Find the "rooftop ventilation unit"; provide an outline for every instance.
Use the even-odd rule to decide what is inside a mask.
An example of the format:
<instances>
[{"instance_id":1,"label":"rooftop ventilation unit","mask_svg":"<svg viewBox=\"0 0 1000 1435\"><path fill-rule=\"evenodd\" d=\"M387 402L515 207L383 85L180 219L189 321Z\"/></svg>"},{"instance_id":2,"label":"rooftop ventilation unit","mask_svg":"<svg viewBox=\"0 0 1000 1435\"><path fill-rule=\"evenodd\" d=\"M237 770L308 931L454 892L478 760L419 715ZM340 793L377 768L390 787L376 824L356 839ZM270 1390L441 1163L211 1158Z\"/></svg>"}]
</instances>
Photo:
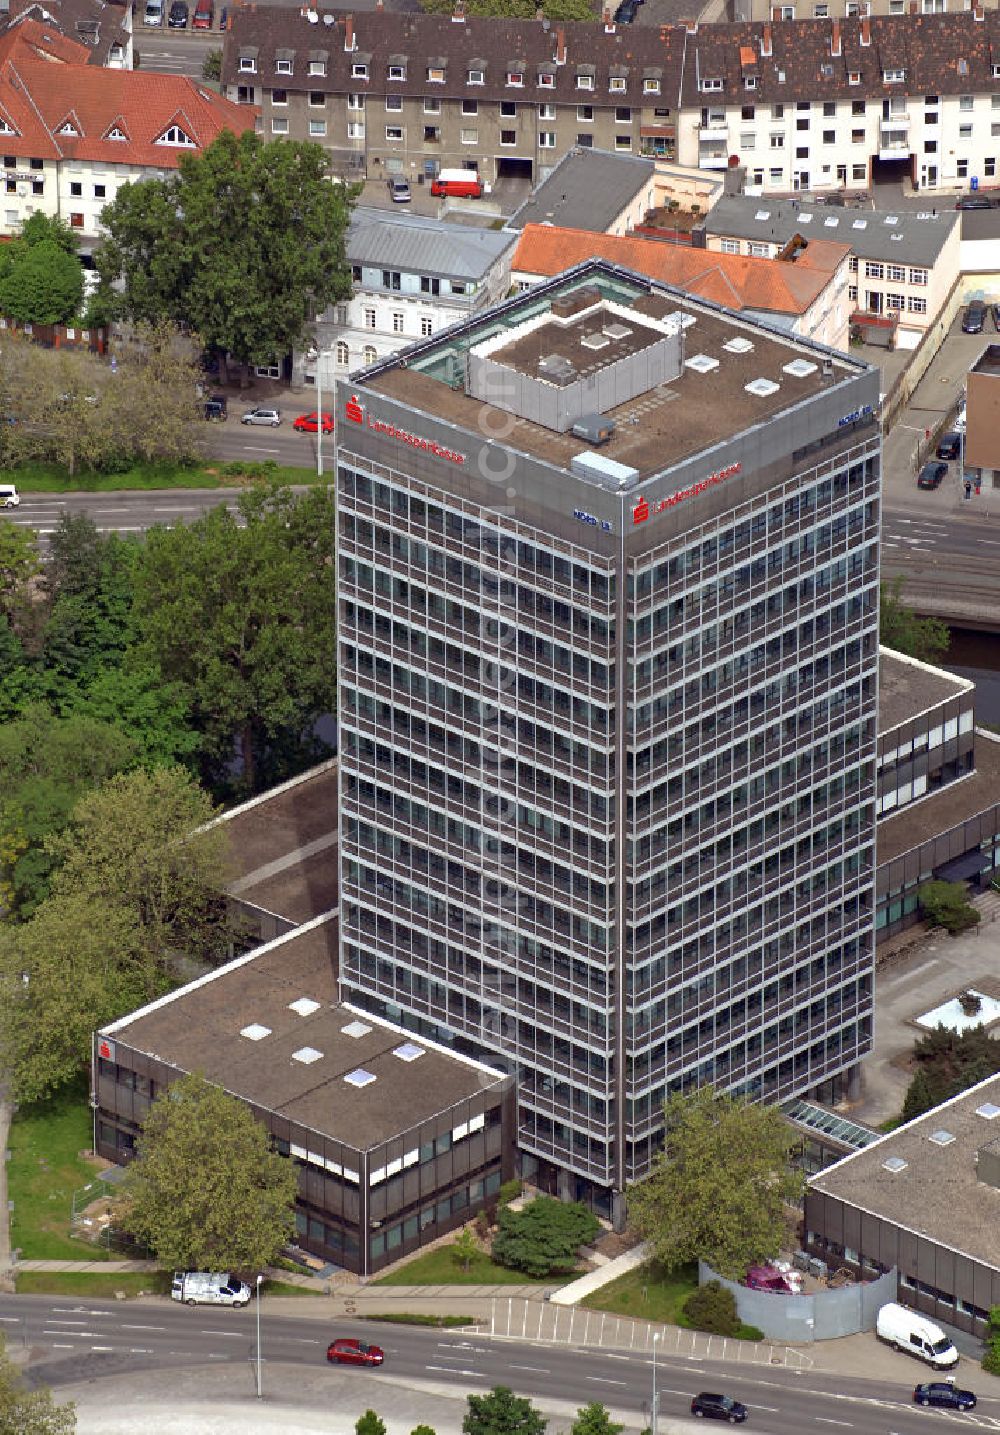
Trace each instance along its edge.
<instances>
[{"instance_id":1,"label":"rooftop ventilation unit","mask_svg":"<svg viewBox=\"0 0 1000 1435\"><path fill-rule=\"evenodd\" d=\"M609 347L612 340L603 333L592 333L583 336L581 339L581 346L593 351L598 351Z\"/></svg>"},{"instance_id":2,"label":"rooftop ventilation unit","mask_svg":"<svg viewBox=\"0 0 1000 1435\"><path fill-rule=\"evenodd\" d=\"M719 360L703 353L699 353L685 360L685 367L692 369L699 373L706 373L718 368L720 364Z\"/></svg>"},{"instance_id":3,"label":"rooftop ventilation unit","mask_svg":"<svg viewBox=\"0 0 1000 1435\"><path fill-rule=\"evenodd\" d=\"M540 377L558 386L565 386L573 382L577 376L577 370L570 360L560 354L549 354L540 360L538 364L538 373Z\"/></svg>"},{"instance_id":4,"label":"rooftop ventilation unit","mask_svg":"<svg viewBox=\"0 0 1000 1435\"><path fill-rule=\"evenodd\" d=\"M258 1041L262 1040L271 1034L271 1029L259 1023L253 1023L241 1029L240 1035L252 1041Z\"/></svg>"},{"instance_id":5,"label":"rooftop ventilation unit","mask_svg":"<svg viewBox=\"0 0 1000 1435\"><path fill-rule=\"evenodd\" d=\"M614 420L601 414L583 414L573 425L571 431L573 436L591 444L595 446L599 446L607 442L614 433L616 425Z\"/></svg>"},{"instance_id":6,"label":"rooftop ventilation unit","mask_svg":"<svg viewBox=\"0 0 1000 1435\"><path fill-rule=\"evenodd\" d=\"M908 1164L904 1159L898 1156L889 1156L882 1164L882 1168L891 1173L896 1174L906 1169Z\"/></svg>"},{"instance_id":7,"label":"rooftop ventilation unit","mask_svg":"<svg viewBox=\"0 0 1000 1435\"><path fill-rule=\"evenodd\" d=\"M813 219L813 215L809 213L800 212L797 217L799 225L804 225L811 224Z\"/></svg>"},{"instance_id":8,"label":"rooftop ventilation unit","mask_svg":"<svg viewBox=\"0 0 1000 1435\"><path fill-rule=\"evenodd\" d=\"M377 1078L374 1074L362 1068L358 1068L344 1076L344 1081L356 1088L361 1089L375 1082Z\"/></svg>"},{"instance_id":9,"label":"rooftop ventilation unit","mask_svg":"<svg viewBox=\"0 0 1000 1435\"><path fill-rule=\"evenodd\" d=\"M755 219L762 222L768 220L770 217L770 211L766 210L758 210L755 214Z\"/></svg>"},{"instance_id":10,"label":"rooftop ventilation unit","mask_svg":"<svg viewBox=\"0 0 1000 1435\"><path fill-rule=\"evenodd\" d=\"M928 1139L934 1144L942 1147L950 1144L954 1142L956 1138L952 1133L944 1129L939 1129L931 1134Z\"/></svg>"},{"instance_id":11,"label":"rooftop ventilation unit","mask_svg":"<svg viewBox=\"0 0 1000 1435\"><path fill-rule=\"evenodd\" d=\"M902 242L904 238L904 235L900 233L894 233L890 235L890 240L893 242Z\"/></svg>"},{"instance_id":12,"label":"rooftop ventilation unit","mask_svg":"<svg viewBox=\"0 0 1000 1435\"><path fill-rule=\"evenodd\" d=\"M292 1059L297 1061L305 1065L310 1065L322 1058L323 1054L322 1052L310 1046L305 1046L292 1054Z\"/></svg>"},{"instance_id":13,"label":"rooftop ventilation unit","mask_svg":"<svg viewBox=\"0 0 1000 1435\"><path fill-rule=\"evenodd\" d=\"M738 354L746 354L753 351L754 345L752 341L742 336L737 336L727 341L722 348L729 353Z\"/></svg>"},{"instance_id":14,"label":"rooftop ventilation unit","mask_svg":"<svg viewBox=\"0 0 1000 1435\"><path fill-rule=\"evenodd\" d=\"M835 216L827 216L824 220L825 227L834 228L838 227L839 223L839 219Z\"/></svg>"},{"instance_id":15,"label":"rooftop ventilation unit","mask_svg":"<svg viewBox=\"0 0 1000 1435\"><path fill-rule=\"evenodd\" d=\"M802 358L798 358L783 366L783 372L794 377L801 378L805 378L817 371L818 365Z\"/></svg>"},{"instance_id":16,"label":"rooftop ventilation unit","mask_svg":"<svg viewBox=\"0 0 1000 1435\"><path fill-rule=\"evenodd\" d=\"M857 230L863 230L867 228L868 221L864 219L855 219L852 224L852 227Z\"/></svg>"},{"instance_id":17,"label":"rooftop ventilation unit","mask_svg":"<svg viewBox=\"0 0 1000 1435\"><path fill-rule=\"evenodd\" d=\"M603 331L611 340L621 340L630 336L634 331L626 325L617 322L604 325Z\"/></svg>"},{"instance_id":18,"label":"rooftop ventilation unit","mask_svg":"<svg viewBox=\"0 0 1000 1435\"><path fill-rule=\"evenodd\" d=\"M764 378L758 378L744 386L746 392L758 397L768 397L779 391L780 384Z\"/></svg>"},{"instance_id":19,"label":"rooftop ventilation unit","mask_svg":"<svg viewBox=\"0 0 1000 1435\"><path fill-rule=\"evenodd\" d=\"M313 999L306 997L301 997L288 1004L290 1009L301 1016L307 1016L320 1009L321 1004Z\"/></svg>"},{"instance_id":20,"label":"rooftop ventilation unit","mask_svg":"<svg viewBox=\"0 0 1000 1435\"><path fill-rule=\"evenodd\" d=\"M888 215L884 217L883 223L888 226L896 226L899 222L899 218L895 215Z\"/></svg>"},{"instance_id":21,"label":"rooftop ventilation unit","mask_svg":"<svg viewBox=\"0 0 1000 1435\"><path fill-rule=\"evenodd\" d=\"M559 295L553 299L550 306L550 312L558 318L569 318L585 309L601 303L602 296L597 288L592 286L585 286L569 294Z\"/></svg>"},{"instance_id":22,"label":"rooftop ventilation unit","mask_svg":"<svg viewBox=\"0 0 1000 1435\"><path fill-rule=\"evenodd\" d=\"M991 1102L987 1102L976 1108L976 1114L988 1120L993 1120L1000 1115L1000 1106Z\"/></svg>"},{"instance_id":23,"label":"rooftop ventilation unit","mask_svg":"<svg viewBox=\"0 0 1000 1435\"><path fill-rule=\"evenodd\" d=\"M372 1027L359 1020L354 1020L341 1029L343 1034L355 1039L359 1039L365 1036L371 1032Z\"/></svg>"},{"instance_id":24,"label":"rooftop ventilation unit","mask_svg":"<svg viewBox=\"0 0 1000 1435\"><path fill-rule=\"evenodd\" d=\"M425 1049L413 1043L407 1042L393 1049L393 1054L402 1061L409 1063L417 1060L425 1054Z\"/></svg>"}]
</instances>

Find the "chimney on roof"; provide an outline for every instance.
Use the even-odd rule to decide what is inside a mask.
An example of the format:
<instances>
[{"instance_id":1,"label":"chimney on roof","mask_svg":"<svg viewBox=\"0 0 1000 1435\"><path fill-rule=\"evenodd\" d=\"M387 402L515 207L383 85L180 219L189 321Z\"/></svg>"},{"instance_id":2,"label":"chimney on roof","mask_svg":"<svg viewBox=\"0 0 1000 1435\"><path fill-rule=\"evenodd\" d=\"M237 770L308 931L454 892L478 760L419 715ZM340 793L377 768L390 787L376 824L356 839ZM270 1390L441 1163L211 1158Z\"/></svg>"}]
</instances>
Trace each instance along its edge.
<instances>
[{"instance_id":1,"label":"chimney on roof","mask_svg":"<svg viewBox=\"0 0 1000 1435\"><path fill-rule=\"evenodd\" d=\"M454 6L451 18L453 23L460 24L465 24L465 15L464 0L455 0Z\"/></svg>"},{"instance_id":2,"label":"chimney on roof","mask_svg":"<svg viewBox=\"0 0 1000 1435\"><path fill-rule=\"evenodd\" d=\"M918 0L910 0L908 13L911 15L917 15L919 12Z\"/></svg>"},{"instance_id":3,"label":"chimney on roof","mask_svg":"<svg viewBox=\"0 0 1000 1435\"><path fill-rule=\"evenodd\" d=\"M871 44L871 29L869 17L862 18L860 30L860 42L863 47L869 47Z\"/></svg>"},{"instance_id":4,"label":"chimney on roof","mask_svg":"<svg viewBox=\"0 0 1000 1435\"><path fill-rule=\"evenodd\" d=\"M781 20L781 8L778 6L772 6L771 11L771 20Z\"/></svg>"},{"instance_id":5,"label":"chimney on roof","mask_svg":"<svg viewBox=\"0 0 1000 1435\"><path fill-rule=\"evenodd\" d=\"M384 0L376 0L375 9L380 12L384 9Z\"/></svg>"},{"instance_id":6,"label":"chimney on roof","mask_svg":"<svg viewBox=\"0 0 1000 1435\"><path fill-rule=\"evenodd\" d=\"M764 23L762 31L760 45L760 51L762 58L770 58L772 55L772 40L771 27L769 23Z\"/></svg>"},{"instance_id":7,"label":"chimney on roof","mask_svg":"<svg viewBox=\"0 0 1000 1435\"><path fill-rule=\"evenodd\" d=\"M352 13L348 13L345 17L345 30L344 51L350 53L357 49L357 43L354 28L354 17Z\"/></svg>"},{"instance_id":8,"label":"chimney on roof","mask_svg":"<svg viewBox=\"0 0 1000 1435\"><path fill-rule=\"evenodd\" d=\"M609 6L605 6L603 12L604 30L606 34L611 34L615 33L616 27L612 19L612 14Z\"/></svg>"},{"instance_id":9,"label":"chimney on roof","mask_svg":"<svg viewBox=\"0 0 1000 1435\"><path fill-rule=\"evenodd\" d=\"M698 20L689 18L685 22L686 34L696 34L698 31Z\"/></svg>"},{"instance_id":10,"label":"chimney on roof","mask_svg":"<svg viewBox=\"0 0 1000 1435\"><path fill-rule=\"evenodd\" d=\"M567 59L567 52L565 27L561 25L556 28L556 42L554 59L557 65L562 65L566 63Z\"/></svg>"},{"instance_id":11,"label":"chimney on roof","mask_svg":"<svg viewBox=\"0 0 1000 1435\"><path fill-rule=\"evenodd\" d=\"M835 58L841 57L842 53L841 31L838 19L834 19L832 23L831 56Z\"/></svg>"}]
</instances>

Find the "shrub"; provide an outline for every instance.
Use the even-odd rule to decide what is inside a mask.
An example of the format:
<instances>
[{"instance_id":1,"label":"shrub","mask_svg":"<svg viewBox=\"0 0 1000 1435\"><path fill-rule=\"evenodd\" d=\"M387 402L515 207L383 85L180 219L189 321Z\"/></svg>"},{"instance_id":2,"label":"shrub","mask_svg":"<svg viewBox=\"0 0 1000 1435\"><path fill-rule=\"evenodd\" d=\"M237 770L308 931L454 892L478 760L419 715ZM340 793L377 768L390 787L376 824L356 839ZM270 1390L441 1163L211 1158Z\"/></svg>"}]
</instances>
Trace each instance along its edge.
<instances>
[{"instance_id":1,"label":"shrub","mask_svg":"<svg viewBox=\"0 0 1000 1435\"><path fill-rule=\"evenodd\" d=\"M1000 1336L995 1336L988 1341L982 1361L983 1370L991 1374L1000 1375Z\"/></svg>"},{"instance_id":2,"label":"shrub","mask_svg":"<svg viewBox=\"0 0 1000 1435\"><path fill-rule=\"evenodd\" d=\"M736 1334L737 1339L748 1341L761 1341L766 1338L764 1332L754 1325L742 1324Z\"/></svg>"},{"instance_id":3,"label":"shrub","mask_svg":"<svg viewBox=\"0 0 1000 1435\"><path fill-rule=\"evenodd\" d=\"M497 1196L497 1204L499 1208L505 1207L522 1194L523 1184L519 1178L513 1178L500 1186Z\"/></svg>"},{"instance_id":4,"label":"shrub","mask_svg":"<svg viewBox=\"0 0 1000 1435\"><path fill-rule=\"evenodd\" d=\"M737 1314L735 1297L731 1291L717 1280L711 1280L688 1296L681 1309L694 1329L726 1336L737 1336L741 1324Z\"/></svg>"},{"instance_id":5,"label":"shrub","mask_svg":"<svg viewBox=\"0 0 1000 1435\"><path fill-rule=\"evenodd\" d=\"M980 912L968 902L967 889L964 883L935 880L924 883L918 890L918 901L925 917L935 925L943 926L952 936L977 925L980 920Z\"/></svg>"}]
</instances>

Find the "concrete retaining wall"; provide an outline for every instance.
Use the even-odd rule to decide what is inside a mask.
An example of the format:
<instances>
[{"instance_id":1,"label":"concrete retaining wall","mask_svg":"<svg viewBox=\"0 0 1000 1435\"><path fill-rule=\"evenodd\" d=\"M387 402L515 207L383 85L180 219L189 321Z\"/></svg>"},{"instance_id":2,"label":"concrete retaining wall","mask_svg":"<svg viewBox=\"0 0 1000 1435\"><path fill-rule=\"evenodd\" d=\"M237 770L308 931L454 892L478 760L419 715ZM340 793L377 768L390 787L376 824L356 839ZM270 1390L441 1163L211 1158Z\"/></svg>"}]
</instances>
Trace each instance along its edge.
<instances>
[{"instance_id":1,"label":"concrete retaining wall","mask_svg":"<svg viewBox=\"0 0 1000 1435\"><path fill-rule=\"evenodd\" d=\"M897 1273L895 1269L874 1281L819 1291L813 1294L786 1295L752 1290L718 1275L705 1262L699 1262L699 1284L715 1279L734 1294L738 1315L743 1323L758 1327L768 1340L798 1344L819 1340L839 1338L874 1329L878 1310L885 1303L895 1301L897 1294Z\"/></svg>"}]
</instances>

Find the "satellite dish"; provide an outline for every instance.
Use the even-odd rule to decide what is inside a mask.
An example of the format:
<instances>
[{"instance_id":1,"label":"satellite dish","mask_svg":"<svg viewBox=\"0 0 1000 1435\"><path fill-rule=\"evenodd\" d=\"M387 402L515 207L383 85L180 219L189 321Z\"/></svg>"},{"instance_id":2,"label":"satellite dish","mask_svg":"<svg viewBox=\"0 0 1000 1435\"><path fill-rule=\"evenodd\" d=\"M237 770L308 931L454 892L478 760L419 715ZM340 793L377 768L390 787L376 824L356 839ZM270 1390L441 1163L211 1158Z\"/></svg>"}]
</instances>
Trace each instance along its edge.
<instances>
[{"instance_id":1,"label":"satellite dish","mask_svg":"<svg viewBox=\"0 0 1000 1435\"><path fill-rule=\"evenodd\" d=\"M326 13L323 17L323 21L326 26L332 26L335 22L335 16L331 13Z\"/></svg>"},{"instance_id":2,"label":"satellite dish","mask_svg":"<svg viewBox=\"0 0 1000 1435\"><path fill-rule=\"evenodd\" d=\"M318 23L319 17L318 13L314 10L307 10L306 17L309 23L314 25Z\"/></svg>"}]
</instances>

